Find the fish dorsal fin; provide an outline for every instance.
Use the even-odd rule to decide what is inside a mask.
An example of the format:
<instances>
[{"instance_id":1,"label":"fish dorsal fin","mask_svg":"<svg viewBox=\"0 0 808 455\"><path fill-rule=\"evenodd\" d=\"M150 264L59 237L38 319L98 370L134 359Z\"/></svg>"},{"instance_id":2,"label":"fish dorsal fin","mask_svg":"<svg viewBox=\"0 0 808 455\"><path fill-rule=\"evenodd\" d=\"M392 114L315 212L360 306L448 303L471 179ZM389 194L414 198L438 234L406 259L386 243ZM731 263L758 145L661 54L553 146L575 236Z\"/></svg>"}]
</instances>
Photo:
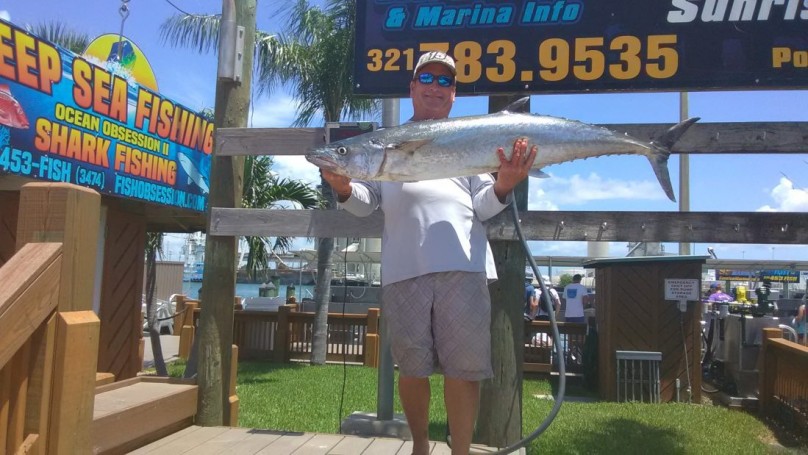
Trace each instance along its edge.
<instances>
[{"instance_id":1,"label":"fish dorsal fin","mask_svg":"<svg viewBox=\"0 0 808 455\"><path fill-rule=\"evenodd\" d=\"M388 144L386 147L388 149L401 151L410 153L414 152L420 148L431 143L435 139L423 139L419 140L402 141L402 142Z\"/></svg>"},{"instance_id":2,"label":"fish dorsal fin","mask_svg":"<svg viewBox=\"0 0 808 455\"><path fill-rule=\"evenodd\" d=\"M511 103L501 110L501 112L515 113L520 112L524 112L527 110L526 108L530 98L526 96L519 99Z\"/></svg>"}]
</instances>

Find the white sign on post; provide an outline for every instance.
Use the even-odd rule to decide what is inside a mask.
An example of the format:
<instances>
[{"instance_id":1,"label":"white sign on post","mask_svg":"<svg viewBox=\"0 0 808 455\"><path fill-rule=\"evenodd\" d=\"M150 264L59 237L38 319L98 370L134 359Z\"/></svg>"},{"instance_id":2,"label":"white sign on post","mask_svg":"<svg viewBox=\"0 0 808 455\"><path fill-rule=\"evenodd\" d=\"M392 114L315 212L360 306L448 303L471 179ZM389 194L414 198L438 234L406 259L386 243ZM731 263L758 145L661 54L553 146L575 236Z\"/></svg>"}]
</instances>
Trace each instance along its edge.
<instances>
[{"instance_id":1,"label":"white sign on post","mask_svg":"<svg viewBox=\"0 0 808 455\"><path fill-rule=\"evenodd\" d=\"M698 301L700 297L699 280L695 279L665 279L665 300L685 300Z\"/></svg>"},{"instance_id":2,"label":"white sign on post","mask_svg":"<svg viewBox=\"0 0 808 455\"><path fill-rule=\"evenodd\" d=\"M665 299L678 301L680 311L685 312L687 308L687 301L699 301L699 280L695 279L665 279Z\"/></svg>"}]
</instances>

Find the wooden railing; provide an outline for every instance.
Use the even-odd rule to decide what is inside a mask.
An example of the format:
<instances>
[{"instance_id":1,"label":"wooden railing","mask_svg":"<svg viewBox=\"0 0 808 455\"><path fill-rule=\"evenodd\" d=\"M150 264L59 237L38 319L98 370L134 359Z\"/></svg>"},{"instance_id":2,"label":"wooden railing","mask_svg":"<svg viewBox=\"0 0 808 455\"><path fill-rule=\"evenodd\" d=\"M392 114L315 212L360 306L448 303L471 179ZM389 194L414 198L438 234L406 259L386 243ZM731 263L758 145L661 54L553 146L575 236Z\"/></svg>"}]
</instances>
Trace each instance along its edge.
<instances>
[{"instance_id":1,"label":"wooden railing","mask_svg":"<svg viewBox=\"0 0 808 455\"><path fill-rule=\"evenodd\" d=\"M0 270L0 350L0 453L87 453L90 446L90 425L92 414L99 323L95 314L90 311L58 312L62 274L63 256L61 243L29 243L22 247Z\"/></svg>"},{"instance_id":2,"label":"wooden railing","mask_svg":"<svg viewBox=\"0 0 808 455\"><path fill-rule=\"evenodd\" d=\"M295 312L296 305L286 305L279 308L278 312L236 310L234 314L234 344L238 346L240 359L264 359L282 363L294 360L309 360L311 353L314 312ZM328 317L328 339L326 360L336 362L346 361L374 367L378 366L379 323L380 309L373 308L368 310L368 314L350 314L330 313ZM558 369L555 349L552 342L550 323L542 320L525 323L524 372L550 373ZM582 356L585 339L586 323L562 323L558 325L568 374L578 375L583 373ZM187 321L181 334L180 346L191 346L193 330ZM198 309L194 312L198 317Z\"/></svg>"},{"instance_id":3,"label":"wooden railing","mask_svg":"<svg viewBox=\"0 0 808 455\"><path fill-rule=\"evenodd\" d=\"M294 311L295 305L284 305L276 312L254 311L235 311L234 322L234 344L238 345L240 358L245 359L270 359L277 362L286 362L292 360L307 360L311 356L314 313ZM328 337L326 361L346 361L372 366L378 362L376 358L378 338L367 335L378 335L378 325L379 309L372 308L365 314L346 314L330 313L328 317ZM374 353L374 356L368 356L368 352Z\"/></svg>"},{"instance_id":4,"label":"wooden railing","mask_svg":"<svg viewBox=\"0 0 808 455\"><path fill-rule=\"evenodd\" d=\"M808 430L808 371L808 347L782 339L782 329L765 329L761 352L759 384L759 399L760 411L763 416L774 419L787 428L799 434L805 434Z\"/></svg>"},{"instance_id":5,"label":"wooden railing","mask_svg":"<svg viewBox=\"0 0 808 455\"><path fill-rule=\"evenodd\" d=\"M566 365L566 373L572 375L578 375L583 373L582 357L587 325L583 323L571 323L559 322L558 327L561 340L557 341L552 339L550 322L544 321L533 321L525 323L525 342L523 371L537 373L550 373L558 370L557 356L555 343L561 343Z\"/></svg>"}]
</instances>

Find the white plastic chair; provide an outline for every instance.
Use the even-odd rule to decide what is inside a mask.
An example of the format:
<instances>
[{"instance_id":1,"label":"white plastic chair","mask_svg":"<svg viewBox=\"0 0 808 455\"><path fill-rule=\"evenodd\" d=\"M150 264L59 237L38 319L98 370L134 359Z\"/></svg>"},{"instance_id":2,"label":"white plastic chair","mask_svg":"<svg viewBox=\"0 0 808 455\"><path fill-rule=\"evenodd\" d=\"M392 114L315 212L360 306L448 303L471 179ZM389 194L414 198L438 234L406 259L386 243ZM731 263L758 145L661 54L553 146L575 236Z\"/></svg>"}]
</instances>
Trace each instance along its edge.
<instances>
[{"instance_id":1,"label":"white plastic chair","mask_svg":"<svg viewBox=\"0 0 808 455\"><path fill-rule=\"evenodd\" d=\"M797 343L798 337L795 329L788 325L784 324L779 324L779 328L783 331L783 338L789 341Z\"/></svg>"}]
</instances>

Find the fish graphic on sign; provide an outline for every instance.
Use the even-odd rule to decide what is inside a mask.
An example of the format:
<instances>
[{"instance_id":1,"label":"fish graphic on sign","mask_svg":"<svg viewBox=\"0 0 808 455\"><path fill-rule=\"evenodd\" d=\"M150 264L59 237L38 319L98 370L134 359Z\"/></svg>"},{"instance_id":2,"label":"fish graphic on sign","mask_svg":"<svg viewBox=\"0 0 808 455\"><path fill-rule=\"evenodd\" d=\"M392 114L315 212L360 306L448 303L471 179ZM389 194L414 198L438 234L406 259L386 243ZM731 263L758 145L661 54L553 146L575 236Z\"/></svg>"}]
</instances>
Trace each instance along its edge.
<instances>
[{"instance_id":1,"label":"fish graphic on sign","mask_svg":"<svg viewBox=\"0 0 808 455\"><path fill-rule=\"evenodd\" d=\"M200 172L189 157L182 153L178 153L178 157L180 165L183 170L188 176L188 184L190 185L192 182L201 189L203 193L209 193L209 185L206 180L207 180Z\"/></svg>"},{"instance_id":2,"label":"fish graphic on sign","mask_svg":"<svg viewBox=\"0 0 808 455\"><path fill-rule=\"evenodd\" d=\"M30 125L26 115L21 105L12 94L8 85L4 84L0 84L0 125L4 125L13 128L18 128L27 129Z\"/></svg>"}]
</instances>

